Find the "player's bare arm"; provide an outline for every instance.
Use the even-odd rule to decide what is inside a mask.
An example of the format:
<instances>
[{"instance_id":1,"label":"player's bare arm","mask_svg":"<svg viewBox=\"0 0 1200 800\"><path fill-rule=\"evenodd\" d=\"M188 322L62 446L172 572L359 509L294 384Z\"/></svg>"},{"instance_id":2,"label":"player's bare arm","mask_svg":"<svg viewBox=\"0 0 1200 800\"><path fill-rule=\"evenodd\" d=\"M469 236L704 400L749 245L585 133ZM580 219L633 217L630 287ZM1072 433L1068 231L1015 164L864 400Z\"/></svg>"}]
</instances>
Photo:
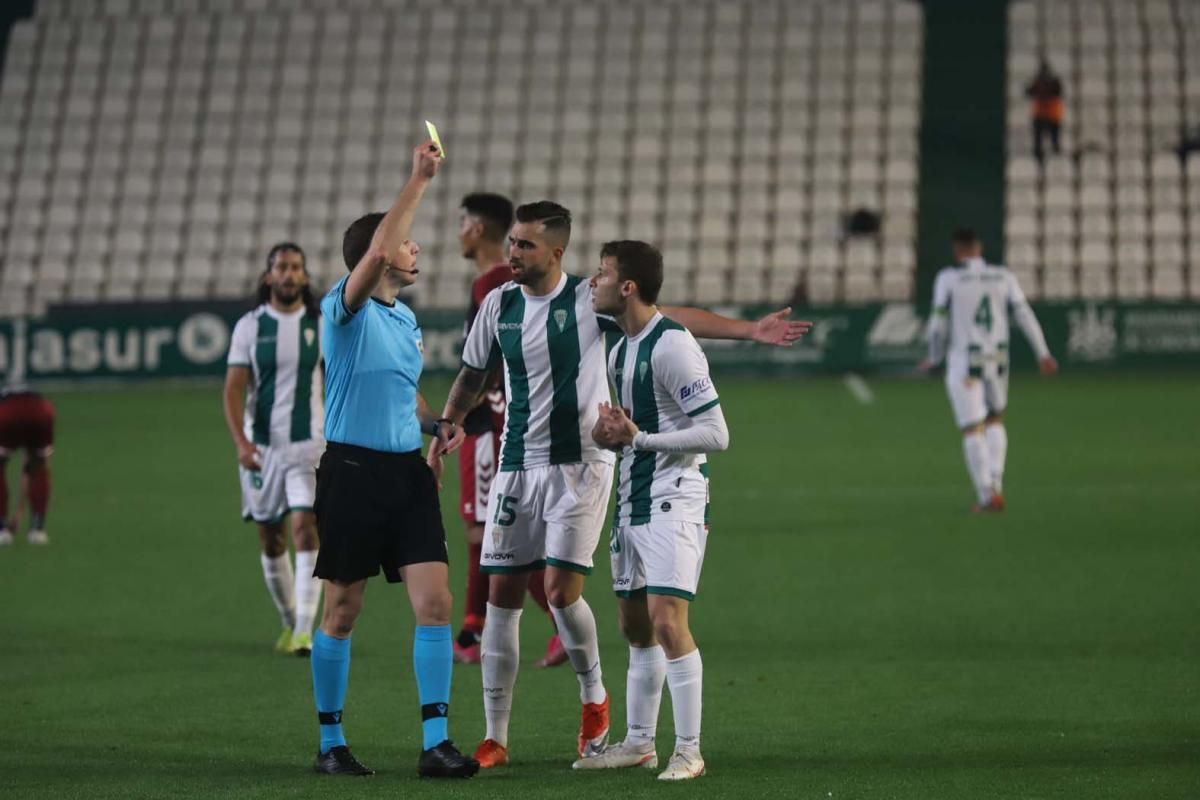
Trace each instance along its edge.
<instances>
[{"instance_id":1,"label":"player's bare arm","mask_svg":"<svg viewBox=\"0 0 1200 800\"><path fill-rule=\"evenodd\" d=\"M260 466L257 460L257 450L254 444L247 439L242 428L246 393L251 377L251 369L245 366L231 366L227 368L223 394L223 405L226 424L236 448L239 464L249 470L258 471Z\"/></svg>"},{"instance_id":2,"label":"player's bare arm","mask_svg":"<svg viewBox=\"0 0 1200 800\"><path fill-rule=\"evenodd\" d=\"M490 370L478 370L463 365L450 391L441 418L446 422L452 424L459 438L453 448L447 449L441 438L437 438L432 442L427 455L427 461L440 475L440 466L441 456L456 449L466 437L461 426L468 413L475 408L489 383Z\"/></svg>"},{"instance_id":3,"label":"player's bare arm","mask_svg":"<svg viewBox=\"0 0 1200 800\"><path fill-rule=\"evenodd\" d=\"M480 399L489 383L490 370L479 370L464 365L461 369L449 392L442 416L460 426L467 414L478 405Z\"/></svg>"},{"instance_id":4,"label":"player's bare arm","mask_svg":"<svg viewBox=\"0 0 1200 800\"><path fill-rule=\"evenodd\" d=\"M809 332L813 323L809 321L789 320L792 309L788 307L767 315L757 320L736 320L700 308L659 306L659 310L667 317L687 328L694 335L700 338L742 340L749 340L776 346L789 346Z\"/></svg>"},{"instance_id":5,"label":"player's bare arm","mask_svg":"<svg viewBox=\"0 0 1200 800\"><path fill-rule=\"evenodd\" d=\"M416 209L429 183L436 173L441 159L440 151L432 140L426 140L414 150L411 176L375 231L370 247L352 272L346 283L344 302L349 311L358 311L378 288L387 270L408 239Z\"/></svg>"}]
</instances>

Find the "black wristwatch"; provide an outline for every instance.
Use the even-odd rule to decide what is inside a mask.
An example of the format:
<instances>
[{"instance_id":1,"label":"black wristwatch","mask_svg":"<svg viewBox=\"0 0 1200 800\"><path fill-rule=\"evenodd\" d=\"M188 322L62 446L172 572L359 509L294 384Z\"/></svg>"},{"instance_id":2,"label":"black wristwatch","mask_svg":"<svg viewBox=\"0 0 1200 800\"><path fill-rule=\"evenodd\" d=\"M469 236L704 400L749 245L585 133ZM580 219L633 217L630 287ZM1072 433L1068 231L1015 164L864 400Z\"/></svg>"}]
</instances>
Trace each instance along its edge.
<instances>
[{"instance_id":1,"label":"black wristwatch","mask_svg":"<svg viewBox=\"0 0 1200 800\"><path fill-rule=\"evenodd\" d=\"M431 436L437 438L441 423L448 423L451 427L451 433L453 433L454 423L449 418L440 418L431 422L426 431Z\"/></svg>"}]
</instances>

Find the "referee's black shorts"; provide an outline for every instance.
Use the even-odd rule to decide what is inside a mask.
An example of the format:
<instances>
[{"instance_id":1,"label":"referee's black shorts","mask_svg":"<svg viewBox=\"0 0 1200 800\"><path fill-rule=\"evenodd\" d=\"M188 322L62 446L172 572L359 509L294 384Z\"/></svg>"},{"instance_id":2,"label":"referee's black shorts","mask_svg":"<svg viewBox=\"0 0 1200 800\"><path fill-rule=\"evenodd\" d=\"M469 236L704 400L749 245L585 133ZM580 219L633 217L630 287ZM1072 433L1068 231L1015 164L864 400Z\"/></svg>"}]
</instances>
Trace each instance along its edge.
<instances>
[{"instance_id":1,"label":"referee's black shorts","mask_svg":"<svg viewBox=\"0 0 1200 800\"><path fill-rule=\"evenodd\" d=\"M348 583L378 575L381 568L388 582L400 582L400 568L410 564L448 561L436 479L419 450L403 453L388 453L350 445L329 442L318 467L315 506L320 546L314 574L319 578Z\"/></svg>"}]
</instances>

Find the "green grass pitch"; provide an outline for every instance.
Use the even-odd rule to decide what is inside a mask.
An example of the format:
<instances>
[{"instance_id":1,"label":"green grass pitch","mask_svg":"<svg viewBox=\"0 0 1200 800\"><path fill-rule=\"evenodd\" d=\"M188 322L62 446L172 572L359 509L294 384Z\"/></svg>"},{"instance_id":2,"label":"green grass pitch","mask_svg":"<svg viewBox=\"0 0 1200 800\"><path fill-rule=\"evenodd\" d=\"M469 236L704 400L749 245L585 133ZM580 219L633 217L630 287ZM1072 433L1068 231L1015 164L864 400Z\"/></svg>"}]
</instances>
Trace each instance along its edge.
<instances>
[{"instance_id":1,"label":"green grass pitch","mask_svg":"<svg viewBox=\"0 0 1200 800\"><path fill-rule=\"evenodd\" d=\"M966 513L972 497L941 382L874 380L875 404L859 406L837 379L772 380L717 376L732 435L731 450L712 459L713 533L692 624L705 659L704 779L687 786L659 786L647 771L579 775L570 769L578 706L573 674L531 668L551 629L531 603L522 621L523 657L510 745L514 764L468 782L420 784L414 774L420 727L409 653L411 621L403 588L373 583L355 640L345 728L354 751L380 774L365 780L319 778L309 770L317 736L308 662L272 654L278 624L261 582L254 531L239 521L233 450L223 429L216 386L53 393L60 415L48 549L32 549L21 540L0 554L0 798L393 798L398 797L559 798L675 797L736 798L1196 798L1200 784L1200 377L1194 374L1018 376L1012 390L1007 514L979 519ZM616 735L623 731L625 648L618 634L603 544L587 594L598 618ZM466 749L482 736L479 668L456 667L450 733ZM463 550L452 474L444 493L456 601L462 601ZM658 751L665 760L672 742L671 703L663 702ZM447 383L431 380L426 394L439 405Z\"/></svg>"}]
</instances>

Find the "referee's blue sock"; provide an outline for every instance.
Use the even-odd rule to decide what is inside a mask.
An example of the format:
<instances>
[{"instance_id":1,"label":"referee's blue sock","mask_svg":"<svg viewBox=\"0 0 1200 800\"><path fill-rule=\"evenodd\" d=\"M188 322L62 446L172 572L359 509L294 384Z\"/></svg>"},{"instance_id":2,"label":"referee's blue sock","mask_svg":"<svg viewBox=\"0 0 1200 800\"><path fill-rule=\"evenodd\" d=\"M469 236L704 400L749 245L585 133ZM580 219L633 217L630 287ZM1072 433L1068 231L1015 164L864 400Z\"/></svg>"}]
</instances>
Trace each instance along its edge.
<instances>
[{"instance_id":1,"label":"referee's blue sock","mask_svg":"<svg viewBox=\"0 0 1200 800\"><path fill-rule=\"evenodd\" d=\"M320 727L320 753L326 753L333 747L346 745L342 728L342 713L347 686L350 663L350 638L342 639L330 636L318 629L313 637L313 647L310 655L315 700Z\"/></svg>"},{"instance_id":2,"label":"referee's blue sock","mask_svg":"<svg viewBox=\"0 0 1200 800\"><path fill-rule=\"evenodd\" d=\"M422 708L423 749L429 749L448 739L448 707L450 696L452 665L451 627L447 625L436 626L420 625L415 628L413 647L413 657L419 697Z\"/></svg>"}]
</instances>

